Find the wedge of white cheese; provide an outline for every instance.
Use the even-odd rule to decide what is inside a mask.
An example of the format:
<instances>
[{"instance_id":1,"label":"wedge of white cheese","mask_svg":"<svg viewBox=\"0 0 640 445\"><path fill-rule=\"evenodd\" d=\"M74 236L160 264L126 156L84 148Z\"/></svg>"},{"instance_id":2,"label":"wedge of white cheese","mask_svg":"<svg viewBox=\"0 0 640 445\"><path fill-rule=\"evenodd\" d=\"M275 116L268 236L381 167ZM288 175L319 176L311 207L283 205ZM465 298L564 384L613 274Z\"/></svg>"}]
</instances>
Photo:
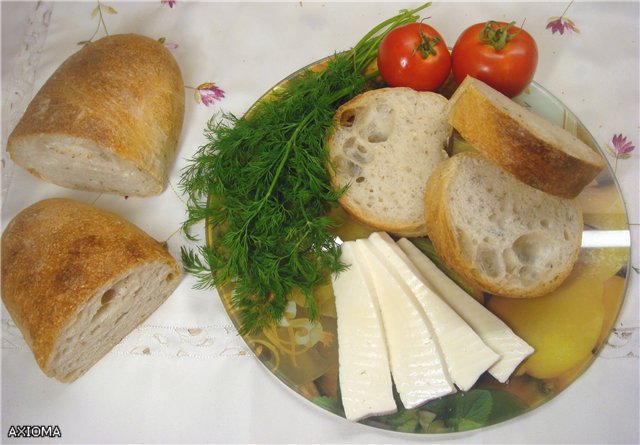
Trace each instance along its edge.
<instances>
[{"instance_id":1,"label":"wedge of white cheese","mask_svg":"<svg viewBox=\"0 0 640 445\"><path fill-rule=\"evenodd\" d=\"M402 286L378 258L370 241L366 239L358 239L356 243L356 256L363 259L363 264L367 264L365 278L380 306L385 334L387 342L391 370L397 391L405 408L410 409L418 406L430 400L449 394L455 390L450 379L443 359L434 335L428 323L409 291Z\"/></svg>"},{"instance_id":2,"label":"wedge of white cheese","mask_svg":"<svg viewBox=\"0 0 640 445\"><path fill-rule=\"evenodd\" d=\"M499 360L488 369L489 373L502 383L506 382L517 366L528 356L534 352L533 348L518 336L500 319L456 284L410 241L403 238L397 243L436 292L471 326L484 342L501 356Z\"/></svg>"},{"instance_id":3,"label":"wedge of white cheese","mask_svg":"<svg viewBox=\"0 0 640 445\"><path fill-rule=\"evenodd\" d=\"M469 390L483 373L499 360L500 356L484 343L472 328L444 301L434 291L402 250L389 235L383 232L378 232L370 235L369 240L379 253L380 257L396 277L413 296L426 315L432 327L444 356L448 371L454 384L462 390Z\"/></svg>"},{"instance_id":4,"label":"wedge of white cheese","mask_svg":"<svg viewBox=\"0 0 640 445\"><path fill-rule=\"evenodd\" d=\"M393 396L392 383L386 344L378 307L365 281L361 264L355 259L355 242L346 242L342 244L341 261L350 268L334 276L332 283L335 296L337 319L339 366L339 377L342 400L346 418L350 420L357 421L372 415L378 415L396 412L397 406Z\"/></svg>"}]
</instances>

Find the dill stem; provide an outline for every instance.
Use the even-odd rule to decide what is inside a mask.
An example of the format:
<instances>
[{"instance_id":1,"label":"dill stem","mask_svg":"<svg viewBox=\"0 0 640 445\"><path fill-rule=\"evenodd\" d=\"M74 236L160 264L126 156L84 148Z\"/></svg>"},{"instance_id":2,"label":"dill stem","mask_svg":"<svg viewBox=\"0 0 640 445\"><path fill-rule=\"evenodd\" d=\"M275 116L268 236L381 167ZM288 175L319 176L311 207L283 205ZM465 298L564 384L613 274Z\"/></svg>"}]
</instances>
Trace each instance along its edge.
<instances>
[{"instance_id":1,"label":"dill stem","mask_svg":"<svg viewBox=\"0 0 640 445\"><path fill-rule=\"evenodd\" d=\"M286 143L284 151L268 189L264 196L261 198L258 206L251 216L245 223L245 232L253 219L260 211L273 192L283 169L294 145L298 138L299 133L304 129L311 120L314 114L313 112L306 115L304 119L298 124L290 139Z\"/></svg>"}]
</instances>

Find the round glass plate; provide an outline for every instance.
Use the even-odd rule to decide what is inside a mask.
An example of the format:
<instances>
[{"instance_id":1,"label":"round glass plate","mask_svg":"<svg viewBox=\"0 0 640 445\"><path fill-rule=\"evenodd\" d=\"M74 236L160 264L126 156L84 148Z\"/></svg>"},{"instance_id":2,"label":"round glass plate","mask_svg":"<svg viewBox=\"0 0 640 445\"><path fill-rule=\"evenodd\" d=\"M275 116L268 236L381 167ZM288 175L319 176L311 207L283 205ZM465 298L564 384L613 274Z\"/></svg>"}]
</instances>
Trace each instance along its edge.
<instances>
[{"instance_id":1,"label":"round glass plate","mask_svg":"<svg viewBox=\"0 0 640 445\"><path fill-rule=\"evenodd\" d=\"M584 216L584 231L581 251L573 272L560 288L548 296L525 300L502 298L486 294L464 283L459 283L470 293L504 321L537 351L517 368L507 383L501 384L487 373L481 377L471 390L452 394L410 410L404 409L398 399L398 413L367 418L360 423L383 429L420 434L455 432L485 427L519 416L544 404L569 386L591 364L605 344L617 317L626 289L630 239L627 217L618 187L610 169L606 168L576 199L582 207ZM336 314L331 284L317 287L315 294L319 303L320 317L314 321L308 318L302 296L293 294L286 321L254 335L244 335L244 340L267 369L294 391L323 409L344 417L339 388ZM602 155L602 151L584 126L561 102L539 85L533 83L528 89L513 100L571 132ZM336 233L344 241L368 236L371 230L356 223L340 210L332 215L341 224ZM233 288L218 288L226 309L236 327L240 326L239 315L229 303ZM322 69L328 59L324 59L292 74L259 99L257 104L279 88L286 88L287 82L307 69ZM470 148L455 132L450 147L453 153ZM411 240L426 253L431 249L427 238ZM207 244L216 243L212 226L207 225ZM443 95L449 95L455 86L449 85L443 88Z\"/></svg>"}]
</instances>

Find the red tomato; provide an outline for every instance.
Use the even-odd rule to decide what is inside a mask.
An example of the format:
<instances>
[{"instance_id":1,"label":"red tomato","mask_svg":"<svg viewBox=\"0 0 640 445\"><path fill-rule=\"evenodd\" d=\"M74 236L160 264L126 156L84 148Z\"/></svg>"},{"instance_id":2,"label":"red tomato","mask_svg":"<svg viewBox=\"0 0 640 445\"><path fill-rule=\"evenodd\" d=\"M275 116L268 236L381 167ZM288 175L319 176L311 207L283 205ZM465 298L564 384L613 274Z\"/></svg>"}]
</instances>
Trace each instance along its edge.
<instances>
[{"instance_id":1,"label":"red tomato","mask_svg":"<svg viewBox=\"0 0 640 445\"><path fill-rule=\"evenodd\" d=\"M441 35L431 26L421 23L412 23L394 29L384 37L379 46L377 59L378 69L383 79L389 86L396 87L402 86L409 87L419 91L433 91L442 85L448 76L451 69L451 56Z\"/></svg>"},{"instance_id":2,"label":"red tomato","mask_svg":"<svg viewBox=\"0 0 640 445\"><path fill-rule=\"evenodd\" d=\"M536 42L529 33L511 23L489 21L485 23L478 23L466 29L459 37L452 51L452 67L455 80L459 84L469 75L483 81L509 97L513 97L519 94L529 85L532 80L537 66L538 54Z\"/></svg>"}]
</instances>

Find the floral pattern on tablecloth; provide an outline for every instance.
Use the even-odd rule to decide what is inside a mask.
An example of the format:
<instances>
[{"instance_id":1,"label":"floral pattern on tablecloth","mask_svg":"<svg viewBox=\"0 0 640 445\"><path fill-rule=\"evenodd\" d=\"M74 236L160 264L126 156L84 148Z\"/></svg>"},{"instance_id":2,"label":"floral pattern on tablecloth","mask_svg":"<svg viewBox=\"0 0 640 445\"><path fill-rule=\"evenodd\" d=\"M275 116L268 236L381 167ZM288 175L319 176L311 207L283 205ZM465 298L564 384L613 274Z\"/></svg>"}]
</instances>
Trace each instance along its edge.
<instances>
[{"instance_id":1,"label":"floral pattern on tablecloth","mask_svg":"<svg viewBox=\"0 0 640 445\"><path fill-rule=\"evenodd\" d=\"M194 91L194 100L199 104L209 106L225 98L225 92L214 82L201 82L196 88L185 84L185 88ZM98 19L97 27L89 39L78 42L79 45L85 45L93 41L99 34L101 29L106 37L109 33L105 19L105 15L115 15L119 13L116 8L98 0L96 5L91 12L91 19ZM171 51L180 47L179 43L168 41L165 36L161 36L156 40ZM172 8L177 4L176 0L162 0L161 5Z\"/></svg>"},{"instance_id":2,"label":"floral pattern on tablecloth","mask_svg":"<svg viewBox=\"0 0 640 445\"><path fill-rule=\"evenodd\" d=\"M558 33L562 35L566 32L580 33L580 31L573 21L566 17L567 12L573 3L573 0L572 0L564 10L560 16L554 17L549 18L547 23L546 28L551 30L552 34Z\"/></svg>"}]
</instances>

